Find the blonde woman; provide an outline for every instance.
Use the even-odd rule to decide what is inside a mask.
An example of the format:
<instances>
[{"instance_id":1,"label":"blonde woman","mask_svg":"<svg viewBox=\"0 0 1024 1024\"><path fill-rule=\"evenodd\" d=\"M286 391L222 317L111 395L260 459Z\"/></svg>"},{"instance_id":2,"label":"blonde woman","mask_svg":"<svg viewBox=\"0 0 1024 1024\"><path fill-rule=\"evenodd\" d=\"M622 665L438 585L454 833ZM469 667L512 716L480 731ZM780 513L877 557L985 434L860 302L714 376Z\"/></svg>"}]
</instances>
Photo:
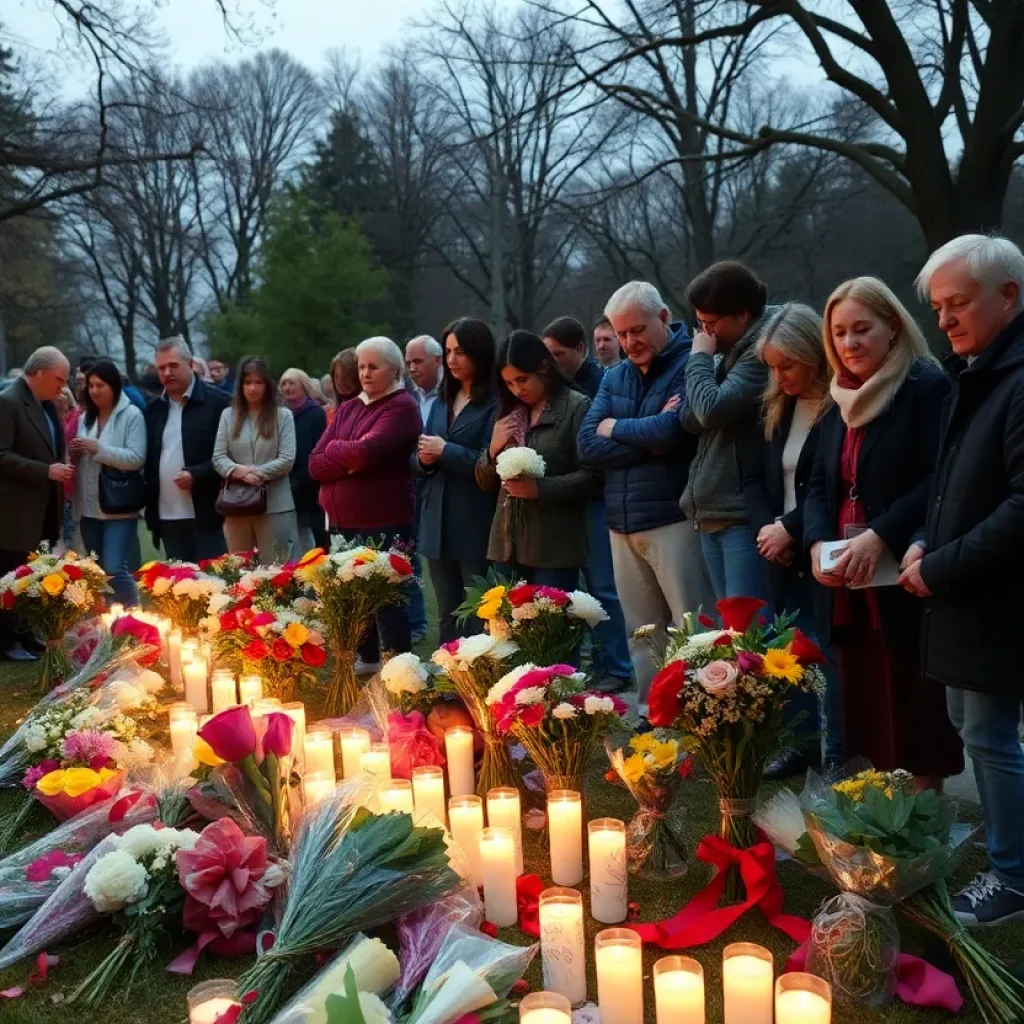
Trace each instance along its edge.
<instances>
[{"instance_id":1,"label":"blonde woman","mask_svg":"<svg viewBox=\"0 0 1024 1024\"><path fill-rule=\"evenodd\" d=\"M309 472L309 457L327 428L327 419L322 403L319 385L300 369L290 367L280 378L280 388L285 404L291 411L295 425L296 447L295 462L289 475L298 524L299 546L304 553L318 546L327 549L329 545L325 514L319 503L319 483L311 478Z\"/></svg>"},{"instance_id":2,"label":"blonde woman","mask_svg":"<svg viewBox=\"0 0 1024 1024\"><path fill-rule=\"evenodd\" d=\"M757 354L771 374L763 396L762 426L739 451L743 491L750 527L762 557L766 560L769 596L774 614L797 614L796 625L808 636L820 637L827 614L828 592L813 580L803 542L804 503L818 441L821 420L834 404L828 389L831 372L822 343L822 318L809 306L789 302L770 317L757 343ZM774 780L804 773L808 767L820 767L821 717L816 699L812 696L792 703L790 709L798 733L796 746L781 753L766 769L767 776ZM841 733L838 727L838 708L833 700L827 707L826 759L831 763L841 760ZM830 678L830 696L837 699L837 684Z\"/></svg>"},{"instance_id":3,"label":"blonde woman","mask_svg":"<svg viewBox=\"0 0 1024 1024\"><path fill-rule=\"evenodd\" d=\"M898 561L925 516L928 481L938 453L945 406L952 387L908 312L887 286L875 278L863 277L844 282L830 296L824 314L823 338L826 356L834 372L829 391L837 406L822 420L815 461L804 509L804 543L810 553L814 577L832 593L828 627L838 657L842 696L843 744L845 758L866 757L880 770L905 769L917 776L919 785L940 788L943 778L963 771L962 745L947 716L942 689L922 680L919 661L921 603L896 586L870 587L883 556ZM825 572L821 564L823 542L846 539L847 544L835 565Z\"/></svg>"}]
</instances>

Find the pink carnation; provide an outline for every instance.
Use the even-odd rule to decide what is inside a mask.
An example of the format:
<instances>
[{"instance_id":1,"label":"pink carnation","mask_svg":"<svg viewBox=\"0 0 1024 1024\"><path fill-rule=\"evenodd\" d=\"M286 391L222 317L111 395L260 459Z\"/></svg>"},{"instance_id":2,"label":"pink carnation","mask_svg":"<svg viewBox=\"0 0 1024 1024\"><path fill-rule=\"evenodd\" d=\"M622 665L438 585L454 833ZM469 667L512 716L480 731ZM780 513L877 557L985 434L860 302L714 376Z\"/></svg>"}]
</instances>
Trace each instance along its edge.
<instances>
[{"instance_id":1,"label":"pink carnation","mask_svg":"<svg viewBox=\"0 0 1024 1024\"><path fill-rule=\"evenodd\" d=\"M116 741L111 735L95 730L83 730L70 732L64 739L62 747L65 760L73 762L81 762L91 765L113 760L116 752Z\"/></svg>"},{"instance_id":2,"label":"pink carnation","mask_svg":"<svg viewBox=\"0 0 1024 1024\"><path fill-rule=\"evenodd\" d=\"M27 790L32 790L40 779L51 772L60 769L60 763L53 759L47 759L39 764L28 769L23 779L22 784Z\"/></svg>"},{"instance_id":3,"label":"pink carnation","mask_svg":"<svg viewBox=\"0 0 1024 1024\"><path fill-rule=\"evenodd\" d=\"M535 592L535 598L543 598L558 607L562 607L568 604L570 599L566 592L557 588L546 586L538 586Z\"/></svg>"}]
</instances>

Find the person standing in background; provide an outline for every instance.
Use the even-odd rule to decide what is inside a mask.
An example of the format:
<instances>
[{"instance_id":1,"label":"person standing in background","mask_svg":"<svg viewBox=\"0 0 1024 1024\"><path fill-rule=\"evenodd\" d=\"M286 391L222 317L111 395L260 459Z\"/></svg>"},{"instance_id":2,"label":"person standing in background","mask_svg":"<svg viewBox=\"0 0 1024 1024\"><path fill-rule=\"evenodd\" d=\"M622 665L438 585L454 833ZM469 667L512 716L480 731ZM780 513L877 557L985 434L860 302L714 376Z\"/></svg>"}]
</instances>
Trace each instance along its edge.
<instances>
[{"instance_id":1,"label":"person standing in background","mask_svg":"<svg viewBox=\"0 0 1024 1024\"><path fill-rule=\"evenodd\" d=\"M0 394L0 503L4 509L2 547L0 551L0 576L26 563L28 555L45 540L55 544L61 535L65 483L73 479L74 469L67 463L63 428L53 402L69 382L70 363L57 348L47 346L34 351L25 364L22 375ZM44 648L28 630L22 629L16 616L8 611L0 611L0 659L17 662L34 661Z\"/></svg>"},{"instance_id":2,"label":"person standing in background","mask_svg":"<svg viewBox=\"0 0 1024 1024\"><path fill-rule=\"evenodd\" d=\"M595 323L593 331L593 352L602 369L607 370L620 364L623 358L623 353L616 333L607 316L603 314Z\"/></svg>"},{"instance_id":3,"label":"person standing in background","mask_svg":"<svg viewBox=\"0 0 1024 1024\"><path fill-rule=\"evenodd\" d=\"M282 396L293 417L296 440L295 460L290 475L290 483L296 511L300 554L317 547L329 550L329 541L325 515L319 504L319 484L310 477L308 463L311 454L327 426L326 414L322 405L316 401L314 383L304 371L291 367L281 376L280 387Z\"/></svg>"},{"instance_id":4,"label":"person standing in background","mask_svg":"<svg viewBox=\"0 0 1024 1024\"><path fill-rule=\"evenodd\" d=\"M225 393L228 397L232 397L234 390L234 381L231 376L230 361L218 356L212 356L209 361L208 368L210 380L214 386Z\"/></svg>"},{"instance_id":5,"label":"person standing in background","mask_svg":"<svg viewBox=\"0 0 1024 1024\"><path fill-rule=\"evenodd\" d=\"M146 520L155 544L162 545L167 558L196 562L225 554L226 547L221 518L215 507L221 483L212 463L213 449L222 413L229 403L224 393L206 384L193 373L191 355L183 338L171 337L160 341L156 347L155 362L164 391L146 410L147 438L146 485L147 489Z\"/></svg>"},{"instance_id":6,"label":"person standing in background","mask_svg":"<svg viewBox=\"0 0 1024 1024\"><path fill-rule=\"evenodd\" d=\"M327 421L329 426L336 410L344 402L359 395L361 390L358 371L356 351L353 347L339 352L331 362L329 374L335 398L333 403L327 411Z\"/></svg>"},{"instance_id":7,"label":"person standing in background","mask_svg":"<svg viewBox=\"0 0 1024 1024\"><path fill-rule=\"evenodd\" d=\"M596 688L617 693L628 689L632 682L632 670L625 623L615 584L606 507L602 493L591 499L588 510L589 560L583 570L587 591L600 601L609 618L596 626L592 665ZM560 317L547 326L542 333L542 339L552 357L566 375L592 400L597 396L604 373L596 360L588 354L586 334L583 325L572 317Z\"/></svg>"}]
</instances>

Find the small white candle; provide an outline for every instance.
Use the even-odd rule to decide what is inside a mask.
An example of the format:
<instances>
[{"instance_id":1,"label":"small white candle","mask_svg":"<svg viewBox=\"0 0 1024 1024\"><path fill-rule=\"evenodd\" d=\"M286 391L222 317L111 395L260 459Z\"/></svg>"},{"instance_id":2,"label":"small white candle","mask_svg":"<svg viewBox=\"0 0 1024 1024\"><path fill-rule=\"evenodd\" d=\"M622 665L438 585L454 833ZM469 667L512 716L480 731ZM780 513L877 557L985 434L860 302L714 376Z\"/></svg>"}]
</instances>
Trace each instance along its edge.
<instances>
[{"instance_id":1,"label":"small white candle","mask_svg":"<svg viewBox=\"0 0 1024 1024\"><path fill-rule=\"evenodd\" d=\"M335 788L336 782L333 773L319 772L307 772L303 777L302 783L304 800L306 807L311 807L316 804Z\"/></svg>"},{"instance_id":2,"label":"small white candle","mask_svg":"<svg viewBox=\"0 0 1024 1024\"><path fill-rule=\"evenodd\" d=\"M681 956L670 956L657 960L653 969L657 1024L705 1024L705 993L703 969L700 963L692 958Z\"/></svg>"},{"instance_id":3,"label":"small white candle","mask_svg":"<svg viewBox=\"0 0 1024 1024\"><path fill-rule=\"evenodd\" d=\"M412 784L409 780L399 779L390 779L386 784L382 786L378 794L379 805L382 813L399 812L413 815L414 811Z\"/></svg>"},{"instance_id":4,"label":"small white candle","mask_svg":"<svg viewBox=\"0 0 1024 1024\"><path fill-rule=\"evenodd\" d=\"M508 827L512 829L516 845L516 876L521 876L524 872L522 833L522 820L520 796L518 790L513 787L498 787L487 791L487 819L490 826Z\"/></svg>"},{"instance_id":5,"label":"small white candle","mask_svg":"<svg viewBox=\"0 0 1024 1024\"><path fill-rule=\"evenodd\" d=\"M454 726L447 729L445 733L446 758L448 767L449 791L451 796L469 795L475 792L474 763L474 734L471 728L464 726Z\"/></svg>"},{"instance_id":6,"label":"small white candle","mask_svg":"<svg viewBox=\"0 0 1024 1024\"><path fill-rule=\"evenodd\" d=\"M323 772L335 777L334 749L333 734L329 731L318 728L306 733L304 743L305 766L306 772Z\"/></svg>"},{"instance_id":7,"label":"small white candle","mask_svg":"<svg viewBox=\"0 0 1024 1024\"><path fill-rule=\"evenodd\" d=\"M613 928L600 931L595 938L595 948L598 994L601 1024L643 1024L642 944L639 935L628 929Z\"/></svg>"},{"instance_id":8,"label":"small white candle","mask_svg":"<svg viewBox=\"0 0 1024 1024\"><path fill-rule=\"evenodd\" d=\"M182 635L180 630L174 629L168 633L168 665L172 686L181 693L183 687L182 663L181 658Z\"/></svg>"},{"instance_id":9,"label":"small white candle","mask_svg":"<svg viewBox=\"0 0 1024 1024\"><path fill-rule=\"evenodd\" d=\"M412 784L415 812L418 819L428 814L442 825L446 824L446 812L443 768L436 766L422 766L412 769Z\"/></svg>"},{"instance_id":10,"label":"small white candle","mask_svg":"<svg viewBox=\"0 0 1024 1024\"><path fill-rule=\"evenodd\" d=\"M548 795L548 818L550 843L551 876L556 885L571 886L579 884L584 879L582 828L582 802L580 793L569 790L552 790Z\"/></svg>"},{"instance_id":11,"label":"small white candle","mask_svg":"<svg viewBox=\"0 0 1024 1024\"><path fill-rule=\"evenodd\" d=\"M342 759L343 779L357 778L361 774L360 763L360 758L363 752L369 750L371 741L370 733L364 729L356 727L343 727L338 733Z\"/></svg>"},{"instance_id":12,"label":"small white candle","mask_svg":"<svg viewBox=\"0 0 1024 1024\"><path fill-rule=\"evenodd\" d=\"M515 843L511 828L484 828L479 843L481 872L484 896L485 920L500 927L508 927L516 924L518 920L515 865Z\"/></svg>"},{"instance_id":13,"label":"small white candle","mask_svg":"<svg viewBox=\"0 0 1024 1024\"><path fill-rule=\"evenodd\" d=\"M763 947L748 943L735 943L724 948L722 975L724 999L724 1024L773 1024L773 1006L774 984L773 960L771 952Z\"/></svg>"},{"instance_id":14,"label":"small white candle","mask_svg":"<svg viewBox=\"0 0 1024 1024\"><path fill-rule=\"evenodd\" d=\"M828 982L816 976L800 972L794 972L779 976L775 988L775 1024L831 1024L831 1008L832 998L831 987Z\"/></svg>"},{"instance_id":15,"label":"small white candle","mask_svg":"<svg viewBox=\"0 0 1024 1024\"><path fill-rule=\"evenodd\" d=\"M239 703L252 707L263 698L263 680L261 676L254 674L241 676L239 680Z\"/></svg>"},{"instance_id":16,"label":"small white candle","mask_svg":"<svg viewBox=\"0 0 1024 1024\"><path fill-rule=\"evenodd\" d=\"M539 901L539 921L544 983L545 989L558 993L567 999L570 1004L579 1005L587 1000L586 958L582 900L581 893L571 888L555 887L542 891Z\"/></svg>"},{"instance_id":17,"label":"small white candle","mask_svg":"<svg viewBox=\"0 0 1024 1024\"><path fill-rule=\"evenodd\" d=\"M304 740L306 733L306 723L305 708L303 702L290 702L282 705L281 710L293 720L292 742L292 749L296 766L301 769L305 765L304 754Z\"/></svg>"},{"instance_id":18,"label":"small white candle","mask_svg":"<svg viewBox=\"0 0 1024 1024\"><path fill-rule=\"evenodd\" d=\"M388 781L391 777L390 749L388 743L372 743L369 748L360 755L360 774L368 783L379 784Z\"/></svg>"},{"instance_id":19,"label":"small white candle","mask_svg":"<svg viewBox=\"0 0 1024 1024\"><path fill-rule=\"evenodd\" d=\"M185 700L191 704L198 714L206 713L209 709L208 698L208 670L206 661L198 657L183 666L185 693Z\"/></svg>"},{"instance_id":20,"label":"small white candle","mask_svg":"<svg viewBox=\"0 0 1024 1024\"><path fill-rule=\"evenodd\" d=\"M469 879L471 884L478 887L482 884L480 853L480 841L484 826L483 802L481 798L473 794L450 798L448 805L448 814L452 838L465 855L469 870Z\"/></svg>"},{"instance_id":21,"label":"small white candle","mask_svg":"<svg viewBox=\"0 0 1024 1024\"><path fill-rule=\"evenodd\" d=\"M571 1007L569 1001L563 996L555 992L540 991L527 994L520 1002L520 1024L571 1024Z\"/></svg>"},{"instance_id":22,"label":"small white candle","mask_svg":"<svg viewBox=\"0 0 1024 1024\"><path fill-rule=\"evenodd\" d=\"M602 818L589 821L588 827L591 903L591 915L596 921L607 924L615 924L625 921L628 913L628 891L626 861L626 844L625 825L620 819Z\"/></svg>"},{"instance_id":23,"label":"small white candle","mask_svg":"<svg viewBox=\"0 0 1024 1024\"><path fill-rule=\"evenodd\" d=\"M194 708L186 702L179 702L169 707L169 729L172 751L176 759L192 751L198 728L198 717Z\"/></svg>"},{"instance_id":24,"label":"small white candle","mask_svg":"<svg viewBox=\"0 0 1024 1024\"><path fill-rule=\"evenodd\" d=\"M189 1013L188 1024L215 1024L219 1016L241 1005L235 998L236 985L232 980L216 979L196 986L188 993L187 1002Z\"/></svg>"},{"instance_id":25,"label":"small white candle","mask_svg":"<svg viewBox=\"0 0 1024 1024\"><path fill-rule=\"evenodd\" d=\"M238 704L236 683L234 674L225 669L216 669L211 680L211 697L212 711L216 713Z\"/></svg>"},{"instance_id":26,"label":"small white candle","mask_svg":"<svg viewBox=\"0 0 1024 1024\"><path fill-rule=\"evenodd\" d=\"M237 1001L227 997L214 997L193 1008L189 1014L189 1024L216 1024L219 1017L230 1009L239 1005Z\"/></svg>"}]
</instances>

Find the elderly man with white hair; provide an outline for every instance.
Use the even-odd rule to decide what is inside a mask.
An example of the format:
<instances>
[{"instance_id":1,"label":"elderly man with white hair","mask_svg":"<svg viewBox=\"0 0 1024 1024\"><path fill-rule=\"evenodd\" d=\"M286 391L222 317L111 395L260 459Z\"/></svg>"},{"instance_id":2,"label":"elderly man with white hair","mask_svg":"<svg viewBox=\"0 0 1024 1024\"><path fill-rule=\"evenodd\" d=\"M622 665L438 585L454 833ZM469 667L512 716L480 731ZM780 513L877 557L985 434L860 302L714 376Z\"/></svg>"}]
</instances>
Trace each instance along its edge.
<instances>
[{"instance_id":1,"label":"elderly man with white hair","mask_svg":"<svg viewBox=\"0 0 1024 1024\"><path fill-rule=\"evenodd\" d=\"M1013 637L1024 616L1024 409L1024 253L1006 238L964 234L933 252L917 279L918 289L932 306L956 356L951 367L956 382L938 458L925 527L904 558L901 582L907 590L928 601L923 621L922 660L924 675L947 688L948 711L973 761L985 819L990 867L953 899L957 916L968 925L993 925L1024 917L1024 757L1018 735L1024 680Z\"/></svg>"},{"instance_id":2,"label":"elderly man with white hair","mask_svg":"<svg viewBox=\"0 0 1024 1024\"><path fill-rule=\"evenodd\" d=\"M438 396L441 381L444 352L439 342L430 335L420 335L407 342L405 349L405 365L408 372L409 389L419 406L424 427L428 420L431 409Z\"/></svg>"}]
</instances>

